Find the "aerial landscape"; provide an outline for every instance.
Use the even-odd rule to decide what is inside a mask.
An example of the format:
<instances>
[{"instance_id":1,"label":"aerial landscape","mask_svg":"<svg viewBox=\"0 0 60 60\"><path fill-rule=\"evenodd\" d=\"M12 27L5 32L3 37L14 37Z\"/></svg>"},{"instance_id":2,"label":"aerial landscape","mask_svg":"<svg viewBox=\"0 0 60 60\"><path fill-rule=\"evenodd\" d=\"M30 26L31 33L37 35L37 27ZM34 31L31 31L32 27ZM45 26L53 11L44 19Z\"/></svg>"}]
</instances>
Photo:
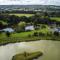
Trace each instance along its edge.
<instances>
[{"instance_id":1,"label":"aerial landscape","mask_svg":"<svg viewBox=\"0 0 60 60\"><path fill-rule=\"evenodd\" d=\"M60 60L60 1L58 0L42 0L44 1L38 0L23 0L25 1L19 0L1 0L0 3L1 3L0 6L0 60Z\"/></svg>"}]
</instances>

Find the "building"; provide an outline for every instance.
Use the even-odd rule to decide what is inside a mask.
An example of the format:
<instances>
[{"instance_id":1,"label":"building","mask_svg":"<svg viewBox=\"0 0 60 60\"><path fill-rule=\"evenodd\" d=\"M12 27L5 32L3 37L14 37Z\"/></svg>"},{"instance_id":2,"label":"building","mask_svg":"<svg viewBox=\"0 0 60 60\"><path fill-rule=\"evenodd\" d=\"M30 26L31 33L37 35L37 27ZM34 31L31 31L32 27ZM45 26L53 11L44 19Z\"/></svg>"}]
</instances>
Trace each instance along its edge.
<instances>
[{"instance_id":1,"label":"building","mask_svg":"<svg viewBox=\"0 0 60 60\"><path fill-rule=\"evenodd\" d=\"M10 32L10 33L14 32L14 29L10 28L6 28L1 30L4 32Z\"/></svg>"},{"instance_id":2,"label":"building","mask_svg":"<svg viewBox=\"0 0 60 60\"><path fill-rule=\"evenodd\" d=\"M35 29L33 25L29 25L31 26L26 26L25 29L25 31L30 31Z\"/></svg>"}]
</instances>

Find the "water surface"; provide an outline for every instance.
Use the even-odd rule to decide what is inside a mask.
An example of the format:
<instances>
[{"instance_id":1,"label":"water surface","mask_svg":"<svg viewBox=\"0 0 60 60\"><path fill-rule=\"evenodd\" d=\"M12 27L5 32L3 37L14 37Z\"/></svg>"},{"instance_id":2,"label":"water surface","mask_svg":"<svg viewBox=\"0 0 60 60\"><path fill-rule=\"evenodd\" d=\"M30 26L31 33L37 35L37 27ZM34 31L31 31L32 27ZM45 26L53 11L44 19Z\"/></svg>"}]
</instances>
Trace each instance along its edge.
<instances>
[{"instance_id":1,"label":"water surface","mask_svg":"<svg viewBox=\"0 0 60 60\"><path fill-rule=\"evenodd\" d=\"M0 46L0 60L12 60L12 56L14 56L16 54L21 53L25 51L30 52L38 51L42 51L43 52L43 56L40 57L36 60L60 60L60 41L56 41L46 40L42 40L38 41L24 42L18 43L8 44L4 46Z\"/></svg>"}]
</instances>

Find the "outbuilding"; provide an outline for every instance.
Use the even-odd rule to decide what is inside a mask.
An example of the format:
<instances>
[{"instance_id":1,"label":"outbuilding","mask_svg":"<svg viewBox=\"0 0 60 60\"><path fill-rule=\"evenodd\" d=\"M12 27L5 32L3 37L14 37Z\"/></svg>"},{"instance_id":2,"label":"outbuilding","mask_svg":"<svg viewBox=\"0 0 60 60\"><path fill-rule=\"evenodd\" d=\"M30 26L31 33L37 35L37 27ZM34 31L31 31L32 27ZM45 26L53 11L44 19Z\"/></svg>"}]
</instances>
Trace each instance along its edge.
<instances>
[{"instance_id":1,"label":"outbuilding","mask_svg":"<svg viewBox=\"0 0 60 60\"><path fill-rule=\"evenodd\" d=\"M33 25L29 25L31 26L26 26L25 29L25 31L30 31L35 29Z\"/></svg>"}]
</instances>

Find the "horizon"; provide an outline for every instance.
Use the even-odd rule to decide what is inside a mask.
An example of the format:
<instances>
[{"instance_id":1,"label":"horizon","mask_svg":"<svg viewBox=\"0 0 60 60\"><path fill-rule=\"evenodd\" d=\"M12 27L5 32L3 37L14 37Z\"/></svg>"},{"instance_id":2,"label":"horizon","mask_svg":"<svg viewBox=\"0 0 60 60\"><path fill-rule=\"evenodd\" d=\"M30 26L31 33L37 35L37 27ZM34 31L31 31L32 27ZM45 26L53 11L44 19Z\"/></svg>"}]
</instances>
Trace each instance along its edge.
<instances>
[{"instance_id":1,"label":"horizon","mask_svg":"<svg viewBox=\"0 0 60 60\"><path fill-rule=\"evenodd\" d=\"M0 0L0 5L53 5L60 6L60 1L58 0Z\"/></svg>"},{"instance_id":2,"label":"horizon","mask_svg":"<svg viewBox=\"0 0 60 60\"><path fill-rule=\"evenodd\" d=\"M32 6L60 6L60 5L36 5L38 4L34 5L31 4L31 5L11 5L13 4L9 5L9 6L30 6L33 5ZM8 6L8 5L0 5L1 6Z\"/></svg>"}]
</instances>

